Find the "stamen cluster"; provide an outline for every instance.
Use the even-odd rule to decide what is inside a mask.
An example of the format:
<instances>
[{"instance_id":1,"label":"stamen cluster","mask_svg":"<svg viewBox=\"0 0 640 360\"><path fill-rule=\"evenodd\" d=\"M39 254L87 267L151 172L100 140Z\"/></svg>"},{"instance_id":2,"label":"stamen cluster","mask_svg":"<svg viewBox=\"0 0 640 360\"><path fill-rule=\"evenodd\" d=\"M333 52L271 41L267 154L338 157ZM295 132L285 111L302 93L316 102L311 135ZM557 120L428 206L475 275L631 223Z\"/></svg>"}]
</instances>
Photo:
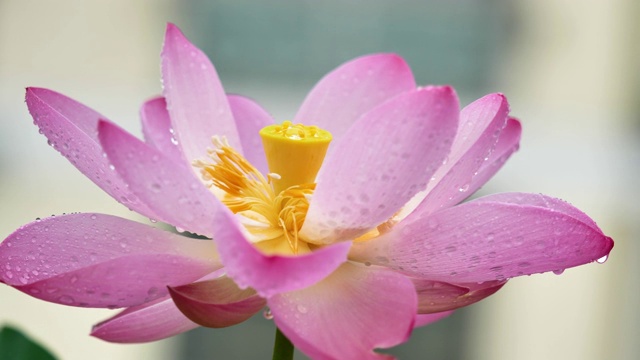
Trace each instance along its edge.
<instances>
[{"instance_id":1,"label":"stamen cluster","mask_svg":"<svg viewBox=\"0 0 640 360\"><path fill-rule=\"evenodd\" d=\"M248 161L228 144L225 138L213 137L212 141L214 148L208 150L208 156L211 161L195 160L193 165L201 170L202 177L208 183L210 188L218 189L224 191L221 200L233 213L242 215L242 223L251 235L256 246L269 253L283 253L296 254L310 251L309 247L299 236L299 231L304 223L309 205L309 200L315 188L314 183L291 186L277 194L271 181L279 179L279 174L271 173L265 177Z\"/></svg>"}]
</instances>

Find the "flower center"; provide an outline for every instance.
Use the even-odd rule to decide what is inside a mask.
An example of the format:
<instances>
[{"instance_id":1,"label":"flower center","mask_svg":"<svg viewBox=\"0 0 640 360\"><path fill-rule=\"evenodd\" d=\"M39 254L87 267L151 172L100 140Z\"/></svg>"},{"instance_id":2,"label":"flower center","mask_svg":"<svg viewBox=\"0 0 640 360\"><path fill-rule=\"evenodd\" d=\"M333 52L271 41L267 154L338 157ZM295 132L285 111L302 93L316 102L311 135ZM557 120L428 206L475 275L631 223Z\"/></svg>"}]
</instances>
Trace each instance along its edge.
<instances>
[{"instance_id":1,"label":"flower center","mask_svg":"<svg viewBox=\"0 0 640 360\"><path fill-rule=\"evenodd\" d=\"M203 179L211 186L222 191L221 201L234 213L240 215L240 219L250 235L250 239L259 249L268 254L301 254L310 252L313 246L302 240L298 234L305 220L309 204L309 200L315 188L315 178L319 170L331 139L331 133L314 126L307 126L287 121L280 125L269 125L260 131L270 172L265 176L228 144L225 138L213 137L214 149L208 151L208 161L196 160L193 165L200 168Z\"/></svg>"}]
</instances>

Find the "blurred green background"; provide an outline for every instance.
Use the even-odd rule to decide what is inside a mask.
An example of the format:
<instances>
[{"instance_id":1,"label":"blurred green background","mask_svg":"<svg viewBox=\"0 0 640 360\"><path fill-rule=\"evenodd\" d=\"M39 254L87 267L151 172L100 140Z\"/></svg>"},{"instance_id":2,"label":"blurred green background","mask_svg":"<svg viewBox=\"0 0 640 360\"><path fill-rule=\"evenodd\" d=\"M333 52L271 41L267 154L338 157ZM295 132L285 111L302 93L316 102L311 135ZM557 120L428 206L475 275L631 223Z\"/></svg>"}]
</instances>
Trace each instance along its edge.
<instances>
[{"instance_id":1,"label":"blurred green background","mask_svg":"<svg viewBox=\"0 0 640 360\"><path fill-rule=\"evenodd\" d=\"M541 192L566 199L593 217L617 243L607 265L590 265L566 271L562 276L548 274L513 280L497 294L434 325L416 331L409 342L389 351L405 359L636 359L640 353L639 268L637 178L640 173L639 115L640 81L640 26L637 22L640 7L634 0L590 1L526 0L336 1L275 0L271 2L218 0L158 1L0 0L0 235L1 239L35 217L74 211L106 212L146 222L109 198L54 151L31 123L23 98L26 85L53 88L97 109L135 134L139 134L138 106L146 99L160 93L159 55L166 21L176 22L190 39L210 55L227 90L253 97L279 120L290 119L309 89L321 76L347 60L372 52L396 52L408 60L419 84L453 84L465 104L489 92L504 92L510 100L513 115L522 120L524 130L521 148L498 176L482 189L482 193L513 191ZM199 329L165 341L142 345L112 345L87 336L91 325L113 314L107 310L77 309L39 302L9 287L0 286L0 323L15 323L64 359L264 359L270 356L275 326L260 315L234 328L219 330Z\"/></svg>"}]
</instances>

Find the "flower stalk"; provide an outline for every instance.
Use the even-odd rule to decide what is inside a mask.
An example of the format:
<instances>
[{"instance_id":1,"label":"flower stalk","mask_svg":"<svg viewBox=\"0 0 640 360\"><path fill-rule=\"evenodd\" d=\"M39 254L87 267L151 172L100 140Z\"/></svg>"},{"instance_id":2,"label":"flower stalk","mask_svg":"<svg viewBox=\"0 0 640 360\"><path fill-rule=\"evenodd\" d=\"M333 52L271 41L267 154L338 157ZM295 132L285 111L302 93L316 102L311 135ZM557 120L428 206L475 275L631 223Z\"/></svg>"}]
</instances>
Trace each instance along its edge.
<instances>
[{"instance_id":1,"label":"flower stalk","mask_svg":"<svg viewBox=\"0 0 640 360\"><path fill-rule=\"evenodd\" d=\"M276 331L274 345L273 355L272 360L292 360L294 352L294 347L290 340L283 334L279 328L276 328Z\"/></svg>"}]
</instances>

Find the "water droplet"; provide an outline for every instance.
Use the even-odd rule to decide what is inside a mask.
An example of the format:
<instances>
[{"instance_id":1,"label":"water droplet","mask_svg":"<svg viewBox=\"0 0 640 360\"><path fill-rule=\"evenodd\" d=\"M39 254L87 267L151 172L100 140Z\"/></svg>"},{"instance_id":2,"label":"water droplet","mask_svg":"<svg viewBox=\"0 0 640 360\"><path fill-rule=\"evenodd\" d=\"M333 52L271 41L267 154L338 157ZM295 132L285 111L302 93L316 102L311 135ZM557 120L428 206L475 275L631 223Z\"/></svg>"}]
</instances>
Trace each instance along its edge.
<instances>
[{"instance_id":1,"label":"water droplet","mask_svg":"<svg viewBox=\"0 0 640 360\"><path fill-rule=\"evenodd\" d=\"M308 312L308 309L304 306L300 304L298 306L297 304L297 309L300 313L304 314Z\"/></svg>"},{"instance_id":2,"label":"water droplet","mask_svg":"<svg viewBox=\"0 0 640 360\"><path fill-rule=\"evenodd\" d=\"M180 227L176 227L176 231L179 233L184 233L185 231L186 230Z\"/></svg>"},{"instance_id":3,"label":"water droplet","mask_svg":"<svg viewBox=\"0 0 640 360\"><path fill-rule=\"evenodd\" d=\"M273 315L270 309L269 310L268 308L263 311L263 317L268 320L272 320L273 319Z\"/></svg>"},{"instance_id":4,"label":"water droplet","mask_svg":"<svg viewBox=\"0 0 640 360\"><path fill-rule=\"evenodd\" d=\"M561 275L564 271L564 269L557 269L559 270L555 270L552 272L556 275Z\"/></svg>"},{"instance_id":5,"label":"water droplet","mask_svg":"<svg viewBox=\"0 0 640 360\"><path fill-rule=\"evenodd\" d=\"M5 275L8 279L12 279L13 277L13 273L11 271L7 271L6 270Z\"/></svg>"},{"instance_id":6,"label":"water droplet","mask_svg":"<svg viewBox=\"0 0 640 360\"><path fill-rule=\"evenodd\" d=\"M93 214L90 216L91 221L92 220L96 220L97 219L97 215Z\"/></svg>"},{"instance_id":7,"label":"water droplet","mask_svg":"<svg viewBox=\"0 0 640 360\"><path fill-rule=\"evenodd\" d=\"M75 275L73 275L69 280L70 283L73 284L77 282L78 281L78 277Z\"/></svg>"},{"instance_id":8,"label":"water droplet","mask_svg":"<svg viewBox=\"0 0 640 360\"><path fill-rule=\"evenodd\" d=\"M460 192L465 192L469 190L469 184L466 184L462 186L458 189L459 191Z\"/></svg>"},{"instance_id":9,"label":"water droplet","mask_svg":"<svg viewBox=\"0 0 640 360\"><path fill-rule=\"evenodd\" d=\"M155 182L151 184L150 187L152 190L153 191L157 193L161 191L161 185L159 183L155 183Z\"/></svg>"}]
</instances>

